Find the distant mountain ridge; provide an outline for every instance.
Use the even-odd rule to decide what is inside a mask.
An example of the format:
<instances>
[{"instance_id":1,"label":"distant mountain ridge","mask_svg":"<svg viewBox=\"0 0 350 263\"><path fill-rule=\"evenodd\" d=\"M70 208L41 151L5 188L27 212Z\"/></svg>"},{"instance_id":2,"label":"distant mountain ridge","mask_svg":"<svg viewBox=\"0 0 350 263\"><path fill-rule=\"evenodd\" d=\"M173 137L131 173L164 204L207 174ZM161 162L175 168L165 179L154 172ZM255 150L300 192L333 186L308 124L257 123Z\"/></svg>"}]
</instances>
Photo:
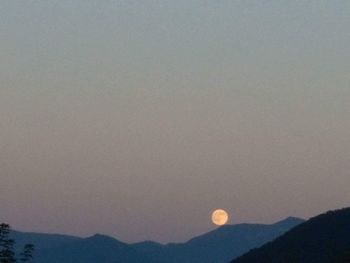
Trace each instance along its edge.
<instances>
[{"instance_id":1,"label":"distant mountain ridge","mask_svg":"<svg viewBox=\"0 0 350 263\"><path fill-rule=\"evenodd\" d=\"M260 224L248 224L226 225L202 235L191 239L185 243L179 244L167 244L164 249L167 253L168 260L163 262L170 263L175 263L179 262L186 263L227 263L233 258L241 255L253 248L258 247L265 243L274 239L305 220L295 218L292 220L289 218L270 225ZM160 258L152 258L158 261Z\"/></svg>"},{"instance_id":2,"label":"distant mountain ridge","mask_svg":"<svg viewBox=\"0 0 350 263\"><path fill-rule=\"evenodd\" d=\"M97 263L180 263L207 263L211 262L220 263L226 263L233 258L241 255L253 248L260 246L267 242L272 240L304 221L303 219L295 218L291 217L271 225L261 224L248 224L226 225L204 234L193 238L186 242L182 243L171 243L164 245L152 241L148 241L132 244L128 244L108 236L98 234L88 238L83 238L61 235L40 234L32 233L24 233L13 231L13 235L19 245L29 242L35 244L37 249L35 255L35 263Z\"/></svg>"},{"instance_id":3,"label":"distant mountain ridge","mask_svg":"<svg viewBox=\"0 0 350 263\"><path fill-rule=\"evenodd\" d=\"M25 244L29 243L31 244L35 244L35 249L38 250L42 250L47 248L54 247L80 240L83 238L67 235L55 234L33 233L27 232L23 232L11 230L11 232L10 236L16 241L16 245L15 247L17 252L21 251Z\"/></svg>"},{"instance_id":4,"label":"distant mountain ridge","mask_svg":"<svg viewBox=\"0 0 350 263\"><path fill-rule=\"evenodd\" d=\"M151 263L151 261L147 259L147 255L141 253L129 245L108 236L97 234L88 238L78 240L71 243L66 243L60 246L57 246L41 250L41 254L36 258L35 263L74 263L82 262L87 263L118 263L129 262Z\"/></svg>"},{"instance_id":5,"label":"distant mountain ridge","mask_svg":"<svg viewBox=\"0 0 350 263\"><path fill-rule=\"evenodd\" d=\"M350 208L345 208L339 210L331 211L312 218L305 222L297 226L278 238L271 242L267 243L261 247L253 250L238 258L234 259L231 263L249 263L253 262L266 263L331 263L350 262Z\"/></svg>"}]
</instances>

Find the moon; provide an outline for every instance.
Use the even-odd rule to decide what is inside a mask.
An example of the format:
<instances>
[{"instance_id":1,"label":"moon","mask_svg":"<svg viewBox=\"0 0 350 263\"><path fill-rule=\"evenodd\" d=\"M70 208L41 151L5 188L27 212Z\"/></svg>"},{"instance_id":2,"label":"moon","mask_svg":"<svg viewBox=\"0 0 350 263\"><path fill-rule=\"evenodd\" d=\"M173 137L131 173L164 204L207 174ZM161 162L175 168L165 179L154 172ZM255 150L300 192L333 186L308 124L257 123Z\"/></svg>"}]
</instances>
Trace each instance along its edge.
<instances>
[{"instance_id":1,"label":"moon","mask_svg":"<svg viewBox=\"0 0 350 263\"><path fill-rule=\"evenodd\" d=\"M221 226L226 224L228 220L228 214L225 210L221 209L215 209L217 210L213 211L211 218L213 223L216 225Z\"/></svg>"}]
</instances>

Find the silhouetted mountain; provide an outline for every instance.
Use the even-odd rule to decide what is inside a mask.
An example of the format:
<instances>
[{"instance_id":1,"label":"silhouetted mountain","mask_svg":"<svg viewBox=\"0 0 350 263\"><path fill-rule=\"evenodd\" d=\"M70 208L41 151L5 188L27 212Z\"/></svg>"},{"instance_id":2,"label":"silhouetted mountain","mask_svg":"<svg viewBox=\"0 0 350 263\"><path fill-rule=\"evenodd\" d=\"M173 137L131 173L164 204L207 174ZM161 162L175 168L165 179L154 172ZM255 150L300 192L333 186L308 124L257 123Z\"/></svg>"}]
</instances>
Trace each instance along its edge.
<instances>
[{"instance_id":1,"label":"silhouetted mountain","mask_svg":"<svg viewBox=\"0 0 350 263\"><path fill-rule=\"evenodd\" d=\"M342 255L333 258L329 263L349 263L350 261L350 250L346 252L341 254Z\"/></svg>"},{"instance_id":2,"label":"silhouetted mountain","mask_svg":"<svg viewBox=\"0 0 350 263\"><path fill-rule=\"evenodd\" d=\"M350 208L345 208L340 210L332 211L326 213L312 218L306 222L299 225L289 231L272 242L268 243L257 249L254 249L248 253L232 261L232 263L249 263L253 262L266 263L318 263L341 262L350 262L350 261L339 261L346 260L347 255L346 252L350 250Z\"/></svg>"},{"instance_id":3,"label":"silhouetted mountain","mask_svg":"<svg viewBox=\"0 0 350 263\"><path fill-rule=\"evenodd\" d=\"M42 250L48 248L54 247L69 243L75 241L79 240L82 238L72 236L56 234L29 233L24 232L14 231L12 229L10 237L16 240L15 247L15 248L17 252L21 251L25 244L29 243L35 245L35 250L37 251Z\"/></svg>"},{"instance_id":4,"label":"silhouetted mountain","mask_svg":"<svg viewBox=\"0 0 350 263\"><path fill-rule=\"evenodd\" d=\"M211 262L220 263L226 263L231 259L236 257L277 237L303 221L302 219L294 218L288 218L272 225L256 224L249 224L227 225L220 227L215 230L194 238L184 243L171 243L164 245L155 242L149 241L132 244L127 244L110 237L102 235L97 235L87 238L82 238L59 235L25 233L13 231L13 236L17 241L19 247L26 243L32 243L36 246L35 257L35 263L133 263L207 263Z\"/></svg>"},{"instance_id":5,"label":"silhouetted mountain","mask_svg":"<svg viewBox=\"0 0 350 263\"><path fill-rule=\"evenodd\" d=\"M133 245L136 249L145 253L151 258L153 262L176 263L180 262L185 263L192 263L227 262L231 259L238 256L275 238L304 221L304 220L296 218L289 218L271 225L253 224L225 225L215 230L192 239L185 243L175 244L168 244L164 246L151 242L145 242Z\"/></svg>"},{"instance_id":6,"label":"silhouetted mountain","mask_svg":"<svg viewBox=\"0 0 350 263\"><path fill-rule=\"evenodd\" d=\"M146 256L142 254L127 244L107 236L101 235L94 235L94 236L59 246L46 249L41 251L40 255L36 256L35 263L80 263L122 263L149 263L152 261L147 260Z\"/></svg>"}]
</instances>

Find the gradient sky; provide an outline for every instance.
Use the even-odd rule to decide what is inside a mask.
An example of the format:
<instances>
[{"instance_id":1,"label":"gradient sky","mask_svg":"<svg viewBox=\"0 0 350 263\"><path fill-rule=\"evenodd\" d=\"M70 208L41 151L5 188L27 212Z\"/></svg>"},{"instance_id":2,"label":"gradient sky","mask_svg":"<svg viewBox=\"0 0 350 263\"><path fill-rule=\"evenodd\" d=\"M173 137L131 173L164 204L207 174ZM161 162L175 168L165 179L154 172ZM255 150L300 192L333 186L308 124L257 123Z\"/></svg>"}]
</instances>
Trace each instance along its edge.
<instances>
[{"instance_id":1,"label":"gradient sky","mask_svg":"<svg viewBox=\"0 0 350 263\"><path fill-rule=\"evenodd\" d=\"M56 232L85 236L98 232L111 235L123 241L132 242L148 239L164 242L181 241L213 229L209 215L214 208L225 208L231 216L230 223L251 222L271 223L288 216L310 217L327 210L350 205L350 1L236 1L150 0L144 1L48 0L1 0L0 8L0 220L10 223L14 228L27 231Z\"/></svg>"}]
</instances>

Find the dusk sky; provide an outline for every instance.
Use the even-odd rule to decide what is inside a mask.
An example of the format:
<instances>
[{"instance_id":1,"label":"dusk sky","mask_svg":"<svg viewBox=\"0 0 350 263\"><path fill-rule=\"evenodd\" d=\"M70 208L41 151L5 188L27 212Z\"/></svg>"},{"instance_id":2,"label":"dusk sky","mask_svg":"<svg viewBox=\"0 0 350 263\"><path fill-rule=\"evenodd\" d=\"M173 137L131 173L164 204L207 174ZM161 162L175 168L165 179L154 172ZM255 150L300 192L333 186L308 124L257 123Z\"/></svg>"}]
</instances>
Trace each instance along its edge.
<instances>
[{"instance_id":1,"label":"dusk sky","mask_svg":"<svg viewBox=\"0 0 350 263\"><path fill-rule=\"evenodd\" d=\"M310 217L328 210L350 205L350 1L268 1L146 0L142 1L82 0L0 0L0 222L7 222L20 231L62 233L83 236L104 233L126 242L142 241L147 239L163 242L179 242L214 229L209 216L215 208L224 208L230 215L229 224L246 222L271 223L289 216Z\"/></svg>"}]
</instances>

